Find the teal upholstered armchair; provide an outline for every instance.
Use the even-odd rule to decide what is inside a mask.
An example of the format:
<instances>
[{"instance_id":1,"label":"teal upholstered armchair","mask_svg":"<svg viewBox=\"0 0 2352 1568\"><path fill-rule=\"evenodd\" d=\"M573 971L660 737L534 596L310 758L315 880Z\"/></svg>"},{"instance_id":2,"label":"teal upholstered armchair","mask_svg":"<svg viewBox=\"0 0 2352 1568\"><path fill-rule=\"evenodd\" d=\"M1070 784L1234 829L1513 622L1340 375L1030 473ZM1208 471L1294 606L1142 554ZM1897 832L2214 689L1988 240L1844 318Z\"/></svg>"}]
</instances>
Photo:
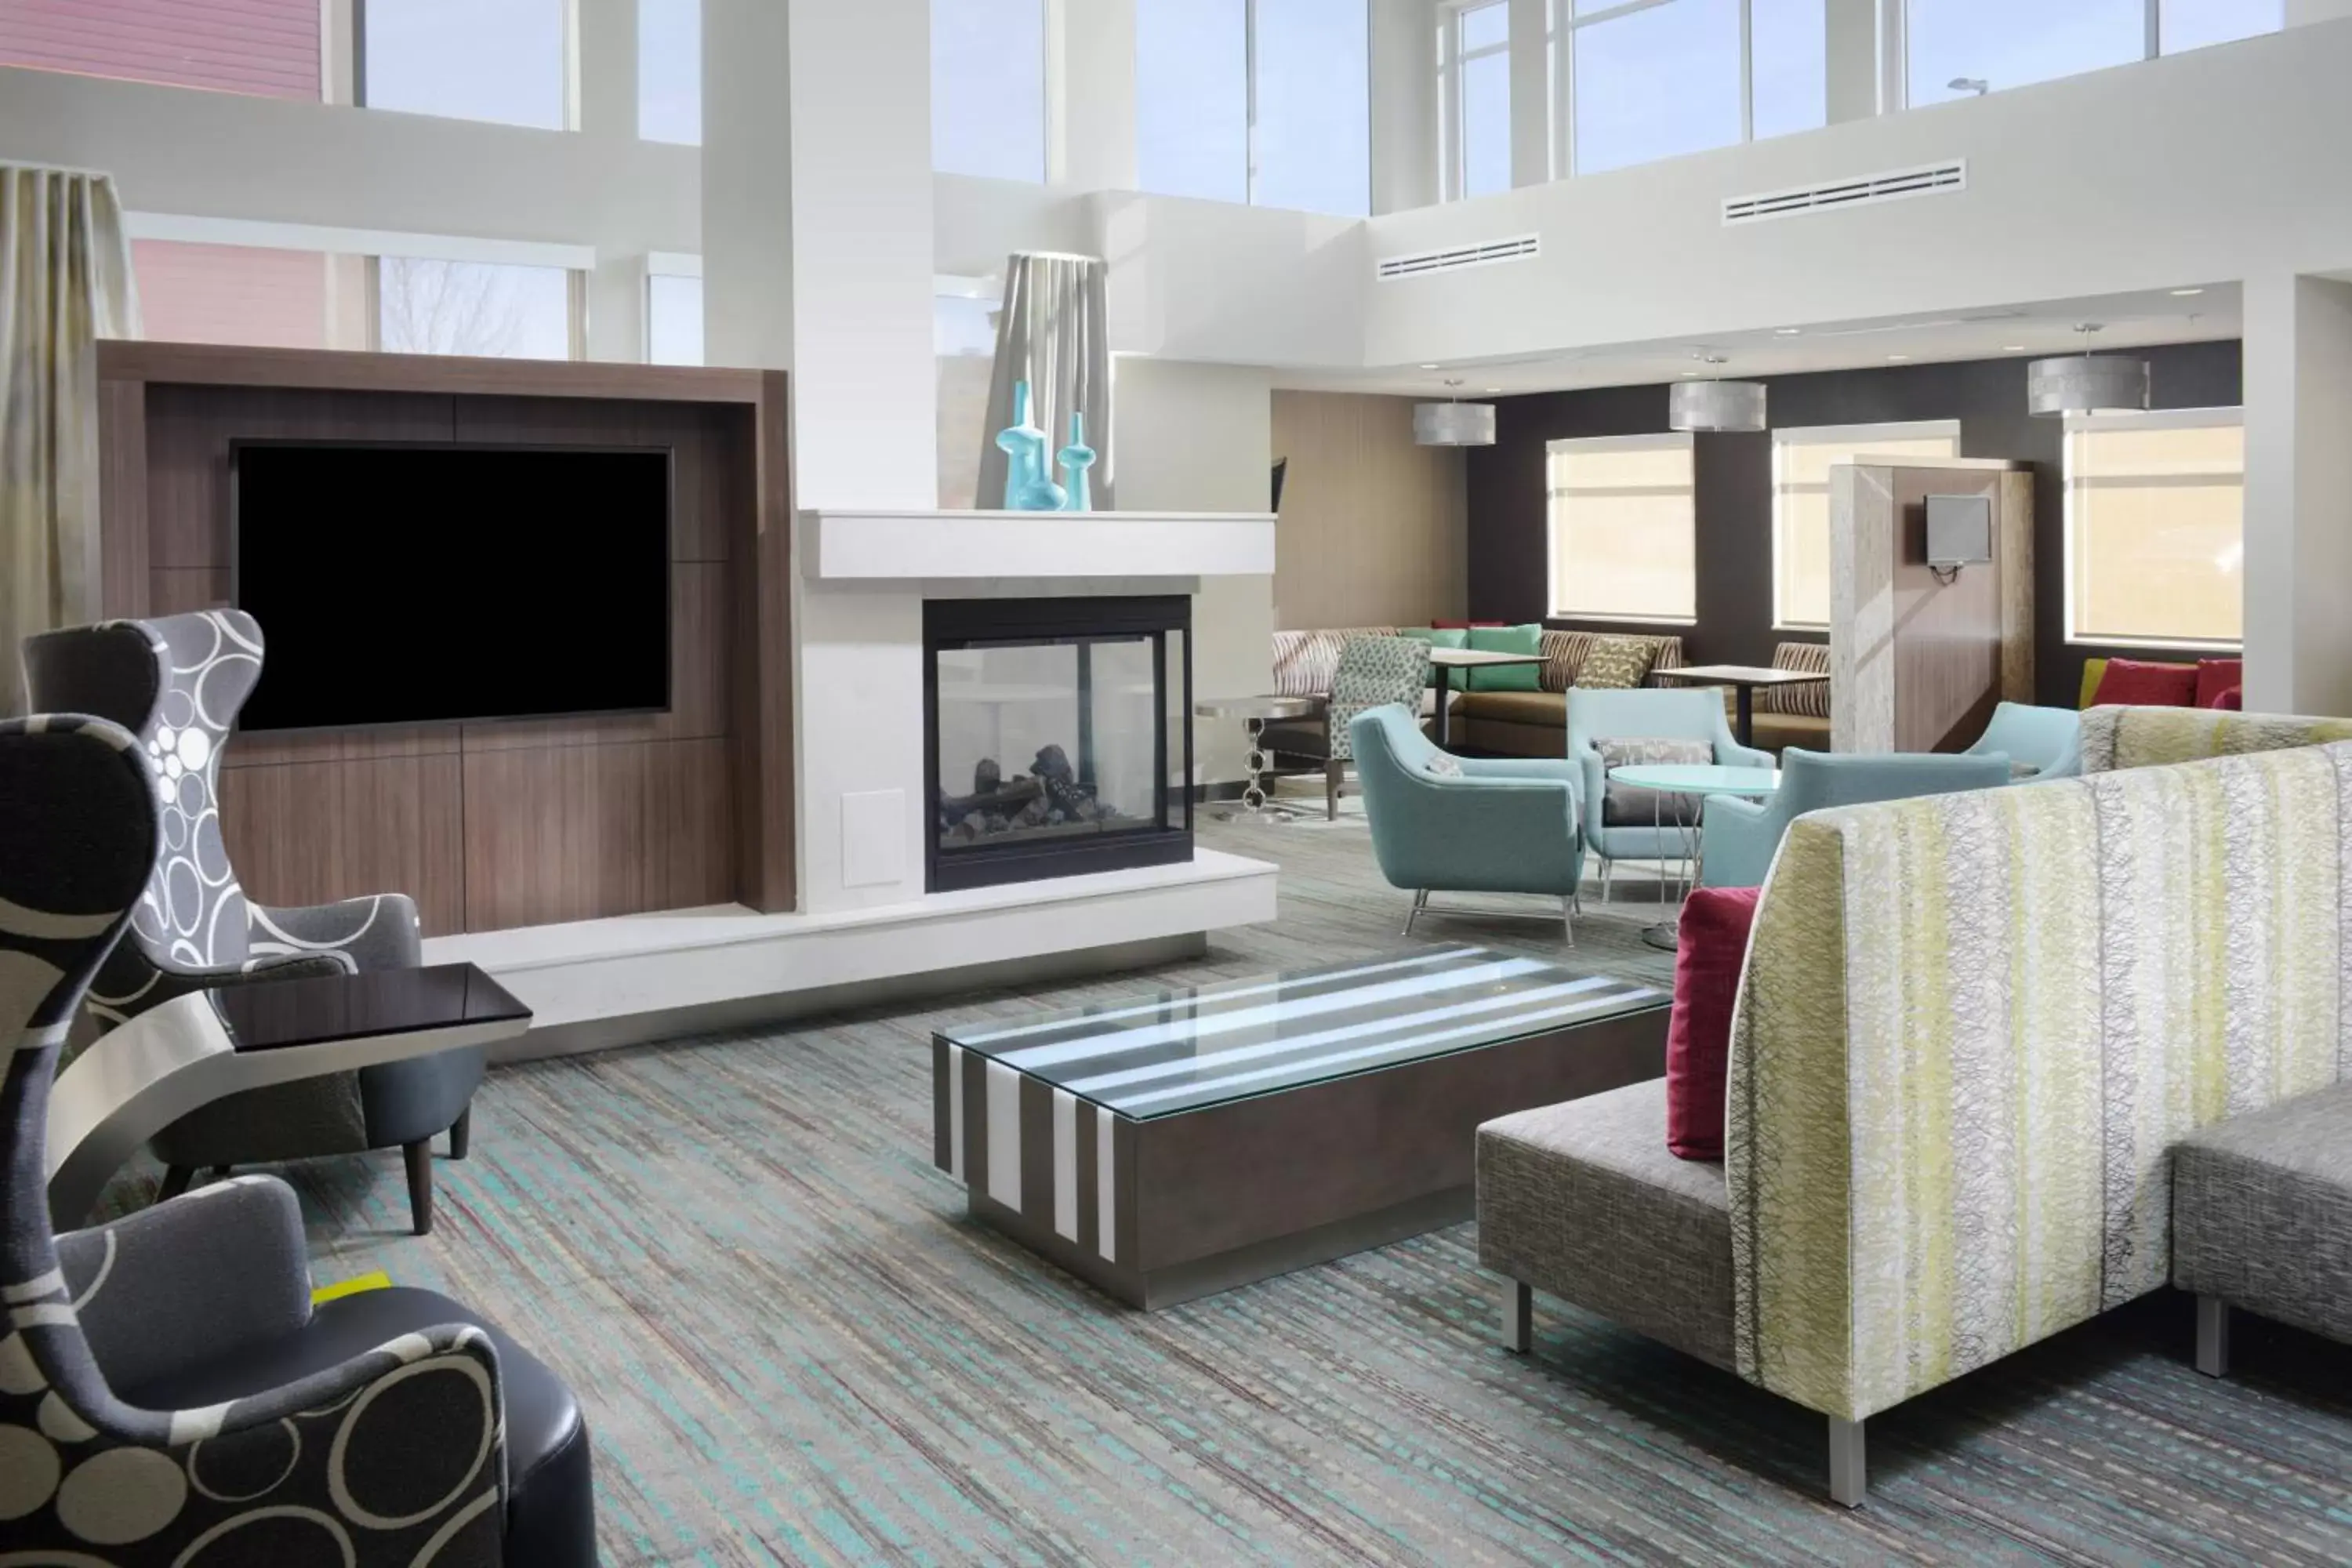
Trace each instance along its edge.
<instances>
[{"instance_id":1,"label":"teal upholstered armchair","mask_svg":"<svg viewBox=\"0 0 2352 1568\"><path fill-rule=\"evenodd\" d=\"M1567 757L1579 770L1584 840L1601 862L1604 899L1612 863L1620 859L1682 859L1686 854L1685 831L1670 824L1662 827L1650 821L1612 824L1606 820L1606 770L1598 745L1612 740L1662 739L1698 741L1709 745L1715 765L1773 768L1774 759L1770 752L1740 745L1731 734L1720 692L1710 689L1594 689L1571 688L1566 694Z\"/></svg>"},{"instance_id":2,"label":"teal upholstered armchair","mask_svg":"<svg viewBox=\"0 0 2352 1568\"><path fill-rule=\"evenodd\" d=\"M1351 739L1377 862L1388 881L1416 895L1403 929L1409 935L1433 891L1517 892L1556 896L1561 900L1563 922L1570 942L1583 857L1579 809L1580 784L1575 768L1563 760L1454 757L1437 748L1423 732L1416 714L1402 705L1370 709L1351 721Z\"/></svg>"},{"instance_id":3,"label":"teal upholstered armchair","mask_svg":"<svg viewBox=\"0 0 2352 1568\"><path fill-rule=\"evenodd\" d=\"M1797 816L1822 808L2001 786L2011 782L2011 762L2007 754L1828 754L1790 748L1782 753L1783 776L1777 794L1759 802L1730 797L1711 797L1702 830L1701 886L1753 887L1763 883L1786 828Z\"/></svg>"},{"instance_id":4,"label":"teal upholstered armchair","mask_svg":"<svg viewBox=\"0 0 2352 1568\"><path fill-rule=\"evenodd\" d=\"M2075 710L2002 701L1999 703L1984 734L1963 753L1978 757L2000 752L2014 763L2029 765L2034 780L2073 777L2080 773L2080 713Z\"/></svg>"}]
</instances>

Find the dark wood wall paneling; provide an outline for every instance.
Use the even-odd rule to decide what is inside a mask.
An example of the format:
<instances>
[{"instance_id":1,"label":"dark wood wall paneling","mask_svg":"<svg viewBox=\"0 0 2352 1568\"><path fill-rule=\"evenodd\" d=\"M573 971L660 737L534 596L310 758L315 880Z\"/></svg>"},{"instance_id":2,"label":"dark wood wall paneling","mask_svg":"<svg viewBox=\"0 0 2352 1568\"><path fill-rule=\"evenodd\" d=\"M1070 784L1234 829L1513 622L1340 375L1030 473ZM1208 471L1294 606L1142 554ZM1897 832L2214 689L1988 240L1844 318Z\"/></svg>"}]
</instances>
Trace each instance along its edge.
<instances>
[{"instance_id":1,"label":"dark wood wall paneling","mask_svg":"<svg viewBox=\"0 0 2352 1568\"><path fill-rule=\"evenodd\" d=\"M562 395L498 395L499 372L469 362L446 362L464 393L170 382L178 346L126 345L166 359L105 381L101 405L107 462L103 564L108 614L167 614L228 603L227 443L235 437L271 437L667 446L674 449L672 710L658 715L445 725L232 740L224 759L223 826L242 879L258 900L297 905L394 889L415 897L427 933L491 930L738 900L772 910L793 906L789 688L756 661L762 645L789 646L789 494L783 484L782 385L701 403L659 371L654 397L632 398L634 367L539 367L514 379L590 382ZM328 355L247 366L227 355L215 367L244 381L280 373L365 380L350 367L384 356ZM415 378L416 363L383 363L385 380ZM332 592L335 563L322 563L320 592Z\"/></svg>"},{"instance_id":2,"label":"dark wood wall paneling","mask_svg":"<svg viewBox=\"0 0 2352 1568\"><path fill-rule=\"evenodd\" d=\"M1785 427L1958 419L1964 457L2009 458L2029 464L2034 479L2036 687L2042 703L2073 707L2084 658L2120 651L2064 642L2063 423L2026 414L2024 355L2002 359L1767 377L1771 423ZM1577 391L1499 399L1496 445L1468 450L1469 616L1527 622L1543 617L1546 605L1546 445L1559 438L1663 432L1666 427L1666 387L1656 385ZM1683 633L1692 662L1768 662L1779 641L1804 639L1771 626L1771 454L1769 434L1701 434L1695 440L1697 624ZM2242 399L2240 344L2234 340L2135 350L2152 363L2152 397L2158 407L2235 406ZM1601 623L1555 621L1598 630L1630 629Z\"/></svg>"}]
</instances>

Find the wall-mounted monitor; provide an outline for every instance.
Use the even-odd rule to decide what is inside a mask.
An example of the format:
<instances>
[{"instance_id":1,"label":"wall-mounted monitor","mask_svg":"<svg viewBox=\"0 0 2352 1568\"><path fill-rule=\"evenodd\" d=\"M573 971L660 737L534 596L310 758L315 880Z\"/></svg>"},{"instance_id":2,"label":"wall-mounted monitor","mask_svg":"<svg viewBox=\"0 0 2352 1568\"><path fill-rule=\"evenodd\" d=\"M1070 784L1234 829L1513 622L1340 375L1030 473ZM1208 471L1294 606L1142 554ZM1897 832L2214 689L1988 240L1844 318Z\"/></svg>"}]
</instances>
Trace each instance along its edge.
<instances>
[{"instance_id":1,"label":"wall-mounted monitor","mask_svg":"<svg viewBox=\"0 0 2352 1568\"><path fill-rule=\"evenodd\" d=\"M267 648L262 677L240 716L244 731L289 731L667 710L670 704L670 534L672 454L668 448L241 440L230 451L231 600L258 621Z\"/></svg>"},{"instance_id":2,"label":"wall-mounted monitor","mask_svg":"<svg viewBox=\"0 0 2352 1568\"><path fill-rule=\"evenodd\" d=\"M1988 563L1991 558L1992 529L1992 499L1986 495L1930 495L1926 498L1926 553L1928 565L1940 569Z\"/></svg>"}]
</instances>

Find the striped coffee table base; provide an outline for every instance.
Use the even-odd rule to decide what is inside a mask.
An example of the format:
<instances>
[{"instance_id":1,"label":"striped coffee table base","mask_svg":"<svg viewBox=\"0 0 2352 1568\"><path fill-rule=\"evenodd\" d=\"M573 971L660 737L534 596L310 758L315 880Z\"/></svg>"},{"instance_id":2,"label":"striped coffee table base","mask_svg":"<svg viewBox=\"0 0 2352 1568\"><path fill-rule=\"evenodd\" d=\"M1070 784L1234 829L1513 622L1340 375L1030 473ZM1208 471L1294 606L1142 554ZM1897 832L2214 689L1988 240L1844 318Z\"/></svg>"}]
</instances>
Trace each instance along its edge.
<instances>
[{"instance_id":1,"label":"striped coffee table base","mask_svg":"<svg viewBox=\"0 0 2352 1568\"><path fill-rule=\"evenodd\" d=\"M1475 1127L1496 1117L1654 1078L1663 1071L1668 998L1650 986L1572 974L1539 961L1454 948L1378 963L1240 982L1033 1023L946 1029L934 1037L934 1163L968 1187L972 1215L1129 1305L1153 1310L1406 1237L1471 1217Z\"/></svg>"}]
</instances>

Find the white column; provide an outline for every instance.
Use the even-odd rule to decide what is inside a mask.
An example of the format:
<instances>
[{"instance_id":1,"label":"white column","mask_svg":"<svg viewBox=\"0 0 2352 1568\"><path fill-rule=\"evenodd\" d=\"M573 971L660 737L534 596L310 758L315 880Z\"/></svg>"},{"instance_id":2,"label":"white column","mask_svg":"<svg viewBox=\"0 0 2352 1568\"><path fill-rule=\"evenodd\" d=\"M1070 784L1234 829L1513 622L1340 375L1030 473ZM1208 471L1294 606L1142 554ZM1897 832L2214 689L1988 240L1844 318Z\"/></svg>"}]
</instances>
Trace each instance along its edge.
<instances>
[{"instance_id":1,"label":"white column","mask_svg":"<svg viewBox=\"0 0 2352 1568\"><path fill-rule=\"evenodd\" d=\"M1880 16L1882 0L1825 0L1827 100L1827 120L1832 123L1869 118L1882 112Z\"/></svg>"},{"instance_id":2,"label":"white column","mask_svg":"<svg viewBox=\"0 0 2352 1568\"><path fill-rule=\"evenodd\" d=\"M1549 48L1547 40L1549 0L1507 0L1509 21L1509 78L1513 185L1521 186L1541 184L1551 179L1551 91Z\"/></svg>"},{"instance_id":3,"label":"white column","mask_svg":"<svg viewBox=\"0 0 2352 1568\"><path fill-rule=\"evenodd\" d=\"M576 0L572 48L573 113L578 133L586 140L611 147L617 161L637 136L638 0ZM644 258L640 255L600 252L596 267L584 277L586 358L597 361L635 363L644 360Z\"/></svg>"},{"instance_id":4,"label":"white column","mask_svg":"<svg viewBox=\"0 0 2352 1568\"><path fill-rule=\"evenodd\" d=\"M1049 180L1082 190L1135 190L1139 184L1136 116L1136 0L1050 0L1048 98L1052 114L1052 134L1049 140Z\"/></svg>"},{"instance_id":5,"label":"white column","mask_svg":"<svg viewBox=\"0 0 2352 1568\"><path fill-rule=\"evenodd\" d=\"M1439 202L1439 103L1435 60L1435 16L1429 0L1370 0L1372 211L1378 215L1432 205Z\"/></svg>"},{"instance_id":6,"label":"white column","mask_svg":"<svg viewBox=\"0 0 2352 1568\"><path fill-rule=\"evenodd\" d=\"M2244 414L2246 444L2245 525L2245 706L2250 711L2352 714L2352 443L2344 438L2352 426L2352 283L2273 273L2246 280L2243 294Z\"/></svg>"}]
</instances>

